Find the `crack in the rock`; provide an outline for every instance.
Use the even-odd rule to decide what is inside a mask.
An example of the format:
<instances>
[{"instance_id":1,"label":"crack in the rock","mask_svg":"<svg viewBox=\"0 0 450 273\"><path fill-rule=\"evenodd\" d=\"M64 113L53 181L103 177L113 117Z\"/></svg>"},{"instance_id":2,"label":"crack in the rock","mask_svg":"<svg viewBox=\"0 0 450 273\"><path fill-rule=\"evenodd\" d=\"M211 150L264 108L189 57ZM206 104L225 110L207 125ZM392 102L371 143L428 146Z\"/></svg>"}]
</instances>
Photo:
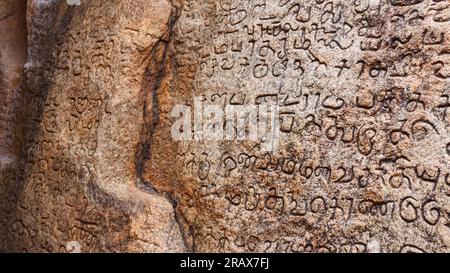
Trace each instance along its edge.
<instances>
[{"instance_id":1,"label":"crack in the rock","mask_svg":"<svg viewBox=\"0 0 450 273\"><path fill-rule=\"evenodd\" d=\"M145 72L145 82L143 88L144 105L143 114L144 122L141 134L141 138L136 157L136 177L137 175L136 185L138 189L149 194L155 194L164 198L172 205L174 212L174 219L180 231L185 250L193 252L194 247L189 244L186 238L186 234L183 222L187 222L178 210L178 201L169 192L160 192L153 186L151 181L146 181L144 178L145 164L152 159L152 141L153 135L159 123L160 110L157 96L163 80L165 76L165 72L168 56L168 49L173 33L174 26L181 14L181 8L172 1L174 0L168 0L172 8L169 18L167 31L158 40L150 51L149 56L151 61ZM162 52L162 55L159 59L158 56ZM151 70L156 67L155 71Z\"/></svg>"}]
</instances>

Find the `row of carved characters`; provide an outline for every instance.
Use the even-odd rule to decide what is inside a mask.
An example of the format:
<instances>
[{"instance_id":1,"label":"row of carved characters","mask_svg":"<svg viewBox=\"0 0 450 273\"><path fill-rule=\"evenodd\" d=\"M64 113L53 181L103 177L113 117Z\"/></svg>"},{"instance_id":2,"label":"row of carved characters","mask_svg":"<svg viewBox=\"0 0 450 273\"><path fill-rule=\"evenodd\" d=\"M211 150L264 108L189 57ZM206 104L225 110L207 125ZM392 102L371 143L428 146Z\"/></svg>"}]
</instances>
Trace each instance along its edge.
<instances>
[{"instance_id":1,"label":"row of carved characters","mask_svg":"<svg viewBox=\"0 0 450 273\"><path fill-rule=\"evenodd\" d=\"M193 236L197 250L208 249L214 249L217 251L239 251L263 253L364 253L369 251L368 246L370 240L346 239L329 239L326 234L315 234L306 230L302 236L282 235L277 236L260 234L254 235L250 235L236 234L233 230L229 230L225 228L219 229L206 225L202 229L196 230ZM410 253L425 253L426 250L413 244L407 243L396 242L394 247L393 244L380 246L380 251L387 252ZM316 239L309 239L312 237Z\"/></svg>"},{"instance_id":2,"label":"row of carved characters","mask_svg":"<svg viewBox=\"0 0 450 273\"><path fill-rule=\"evenodd\" d=\"M310 239L312 234L306 231L304 235L300 237L292 236L256 234L256 235L237 234L231 230L224 228L216 229L206 223L198 223L200 228L194 232L193 237L197 250L208 249L215 249L218 251L239 251L265 253L285 253L283 252L298 253L329 252L348 253L364 253L367 249L367 244L357 240L342 240L339 242L330 242L327 236L317 236L317 239Z\"/></svg>"},{"instance_id":3,"label":"row of carved characters","mask_svg":"<svg viewBox=\"0 0 450 273\"><path fill-rule=\"evenodd\" d=\"M251 55L236 56L225 56L221 57L208 54L204 55L200 60L198 69L200 73L206 77L221 76L220 71L238 71L242 74L251 74L255 79L272 78L276 78L287 75L304 78L308 76L316 76L343 78L358 78L381 79L388 78L399 79L417 75L424 73L443 80L450 79L450 66L449 59L450 51L446 50L436 51L429 56L412 52L401 54L395 61L387 59L382 59L374 58L369 61L362 59L353 60L343 59L336 59L328 60L313 50L309 49L308 50L298 54L294 51L284 52L282 57L278 59L262 56L256 58L251 58ZM277 55L277 51L271 48L267 51ZM264 49L262 45L259 50ZM265 55L266 53L259 54Z\"/></svg>"},{"instance_id":4,"label":"row of carved characters","mask_svg":"<svg viewBox=\"0 0 450 273\"><path fill-rule=\"evenodd\" d=\"M373 122L366 122L359 120L349 123L348 119L342 117L337 115L326 115L322 117L311 114L304 116L299 116L292 112L281 112L279 115L281 137L287 136L294 137L292 136L302 137L304 142L311 142L307 139L314 137L313 147L318 140L318 138L335 143L345 144L347 148L352 148L361 155L368 156L379 152L388 145L392 147L399 146L405 143L424 146L424 141L438 137L439 139L444 138L447 130L439 130L434 121L420 117L412 119L404 118L392 125L380 124L377 125ZM442 143L442 149L439 154L446 154L446 143ZM241 135L234 134L233 138L236 142ZM254 143L255 149L262 148L256 143ZM385 128L381 129L382 126L389 126L386 133ZM233 126L237 126L235 122L231 121ZM226 120L223 124L227 126ZM237 131L237 127L233 128Z\"/></svg>"},{"instance_id":5,"label":"row of carved characters","mask_svg":"<svg viewBox=\"0 0 450 273\"><path fill-rule=\"evenodd\" d=\"M38 95L34 96L31 100L31 110L32 120L41 124L47 133L55 133L59 131L65 126L71 131L81 131L90 132L98 127L102 113L109 113L108 104L108 97L96 91L86 90L76 87L65 90L66 96L64 100L60 95L51 96L44 98ZM62 107L67 107L68 112L63 114L58 110ZM60 91L58 87L58 92Z\"/></svg>"},{"instance_id":6,"label":"row of carved characters","mask_svg":"<svg viewBox=\"0 0 450 273\"><path fill-rule=\"evenodd\" d=\"M68 223L60 220L64 218L53 219L50 224L48 219L44 219L40 221L40 225L37 227L31 224L27 224L22 220L15 220L8 226L8 236L10 240L16 241L22 242L18 251L25 252L31 252L66 253L82 251L86 253L96 252L100 251L100 225L102 219L98 219L99 222L87 221L83 220L84 215L78 214L79 219ZM58 234L59 238L66 238L64 239L54 239L55 234ZM59 217L63 217L62 210L59 210ZM90 214L91 210L84 213Z\"/></svg>"},{"instance_id":7,"label":"row of carved characters","mask_svg":"<svg viewBox=\"0 0 450 273\"><path fill-rule=\"evenodd\" d=\"M89 91L79 90L79 88L73 88L68 91L66 103L68 102L69 115L65 117L65 121L68 125L70 131L84 131L89 132L96 129L99 125L100 120L105 113L110 113L109 104L108 106L109 99L108 95L102 94L96 91Z\"/></svg>"},{"instance_id":8,"label":"row of carved characters","mask_svg":"<svg viewBox=\"0 0 450 273\"><path fill-rule=\"evenodd\" d=\"M255 14L251 15L244 9L234 13L226 13L221 23L223 27L214 34L214 40L218 42L215 47L216 53L220 54L229 50L240 52L242 47L242 41L237 41L242 37L251 36L253 43L257 41L277 37L287 39L295 37L295 41L289 44L297 44L297 49L309 49L311 45L320 45L334 49L338 48L345 50L358 43L353 38L360 37L376 39L368 43L381 43L377 46L370 46L360 43L361 49L378 50L383 44L383 48L395 48L398 44L410 42L412 34L408 34L406 38L399 36L382 37L385 29L390 28L395 29L401 27L403 31L405 26L409 25L415 27L423 25L425 29L421 31L422 34L412 41L419 40L425 45L436 45L443 44L445 32L428 28L424 23L428 17L436 18L432 13L438 9L430 7L426 10L416 9L389 14L385 11L373 14L369 17L352 14L354 17L348 15L344 16L341 9L336 17L332 2L328 2L325 6L328 10L323 12L324 16L311 16L311 7L304 7L308 12L308 20L298 20L298 16L284 16L280 19L274 18L270 20L258 20ZM180 27L181 34L189 33L197 29ZM299 12L300 6L297 2L289 11ZM341 22L343 18L350 18L354 20ZM450 6L446 6L450 10Z\"/></svg>"},{"instance_id":9,"label":"row of carved characters","mask_svg":"<svg viewBox=\"0 0 450 273\"><path fill-rule=\"evenodd\" d=\"M366 17L384 14L389 10L397 15L413 14L417 20L423 20L425 16L430 16L435 23L444 23L450 21L450 7L446 0L356 0L347 1L319 0L302 1L280 0L235 1L222 0L218 5L220 13L223 17L223 23L231 26L240 24L249 18L263 22L273 20L288 20L293 22L306 23L311 22L336 24L343 21L346 17L355 20ZM396 7L393 10L390 6Z\"/></svg>"},{"instance_id":10,"label":"row of carved characters","mask_svg":"<svg viewBox=\"0 0 450 273\"><path fill-rule=\"evenodd\" d=\"M108 79L114 76L122 77L125 79L132 77L136 72L134 68L139 63L141 54L147 49L145 46L146 32L130 28L126 28L120 31L102 27L91 27L90 29L79 31L72 31L68 33L58 47L57 58L57 67L60 72L66 71L74 76L89 75L92 77L98 77L106 83ZM123 38L119 33L125 34Z\"/></svg>"},{"instance_id":11,"label":"row of carved characters","mask_svg":"<svg viewBox=\"0 0 450 273\"><path fill-rule=\"evenodd\" d=\"M96 136L92 135L70 143L49 139L44 139L37 141L33 141L28 144L26 150L27 159L29 163L34 164L41 170L44 171L60 165L59 158L64 157L76 159L87 158L94 156L97 148L97 141Z\"/></svg>"},{"instance_id":12,"label":"row of carved characters","mask_svg":"<svg viewBox=\"0 0 450 273\"><path fill-rule=\"evenodd\" d=\"M77 252L82 251L86 253L104 251L110 251L113 249L104 249L105 246L101 245L101 235L100 230L106 227L100 227L101 222L86 221L83 218L87 216L79 214L73 215L79 219L70 222L62 221L69 212L64 212L58 209L59 215L57 219L53 218L52 222L48 219L40 220L39 224L33 223L26 223L26 221L19 219L12 221L8 226L8 231L6 240L9 240L9 248L22 252L47 252L52 253L57 252L61 253ZM54 235L58 235L58 239L55 239ZM90 211L86 211L85 214L90 214ZM20 241L20 245L16 244Z\"/></svg>"},{"instance_id":13,"label":"row of carved characters","mask_svg":"<svg viewBox=\"0 0 450 273\"><path fill-rule=\"evenodd\" d=\"M322 109L332 112L343 110L348 106L356 110L360 110L359 114L366 114L370 116L374 116L382 112L387 112L392 114L407 113L413 113L417 111L429 111L442 121L448 123L449 121L450 95L445 91L438 95L428 94L424 95L425 91L411 90L398 86L382 90L375 92L371 92L358 87L353 99L321 91L313 91L316 89L315 84L310 85L302 84L291 89L281 90L279 92L268 93L252 97L244 88L239 92L232 93L219 91L220 92L209 92L202 96L202 102L212 105L220 105L224 110L228 106L260 105L270 103L276 104L280 109L284 109L301 113L305 112L313 114L313 112Z\"/></svg>"},{"instance_id":14,"label":"row of carved characters","mask_svg":"<svg viewBox=\"0 0 450 273\"><path fill-rule=\"evenodd\" d=\"M213 40L213 46L202 48L200 56L207 59L203 61L209 69L207 74L210 75L214 72L214 68L228 70L232 68L241 68L249 65L249 61L254 62L252 55L262 58L269 56L286 63L287 47L301 49L293 51L306 51L306 53L318 56L322 59L320 52L316 52L319 47L315 47L311 51L311 43L319 30L317 28L309 29L304 26L298 28L299 35L285 35L285 37L262 37L249 30L249 26L244 26L242 30L219 30L213 39L207 35L197 35L205 41L196 41L198 51L202 44L210 45ZM380 39L374 33L370 40L365 40L361 44L364 50L369 49L385 48L396 51L400 49L404 50L403 63L391 72L395 76L403 76L414 74L424 64L419 60L408 60L412 57L408 53L417 51L417 45L424 45L424 49L432 49L431 45L444 44L446 37L445 28L430 28L427 24L423 24L424 28L418 30L416 25L411 33L404 34L404 28L400 28L402 34L394 35ZM444 78L450 76L446 67L446 56L437 56L429 70L439 77ZM265 75L266 71L270 74L271 68L276 61L269 60L256 60L257 64L252 65L260 65L261 73L254 71L259 76ZM374 66L372 73L373 78L382 73L375 70L384 70L386 66L381 63L383 58L367 65ZM288 62L295 68L299 68L301 61L306 62L309 57L302 58L289 56ZM367 21L362 20L359 31L361 35L371 31L366 30L369 26ZM402 12L393 17L392 21L397 21L405 13ZM204 28L195 25L195 31L201 33L205 32ZM433 52L445 55L445 49L434 50ZM357 64L359 60L346 60L352 65ZM298 29L290 25L285 25L285 29ZM337 47L336 42L327 42L332 47ZM242 39L248 32L252 33L251 37ZM331 68L340 64L329 64ZM414 15L417 11L412 16L424 17L421 15ZM244 31L244 35L240 35L240 31ZM279 75L280 70L273 73ZM193 38L194 35L189 35L189 39ZM381 20L370 20L376 22ZM184 36L180 34L182 40ZM339 76L342 73L338 71Z\"/></svg>"},{"instance_id":15,"label":"row of carved characters","mask_svg":"<svg viewBox=\"0 0 450 273\"><path fill-rule=\"evenodd\" d=\"M80 198L84 186L92 183L91 170L86 164L81 166L72 161L63 153L56 153L50 156L45 156L33 159L34 162L28 162L27 165L34 171L27 178L23 191L21 195L24 199L19 201L19 205L24 209L30 206L40 209L44 209L34 205L35 202L29 202L30 199L42 200L51 205L52 201L64 203L70 207L74 207L80 205L85 205Z\"/></svg>"},{"instance_id":16,"label":"row of carved characters","mask_svg":"<svg viewBox=\"0 0 450 273\"><path fill-rule=\"evenodd\" d=\"M216 206L220 205L222 209L229 211L236 209L242 212L246 211L250 213L266 213L279 217L281 221L290 221L291 217L305 217L306 220L317 223L328 223L332 221L344 221L351 224L362 219L383 219L385 226L390 226L393 220L400 220L406 224L420 222L429 226L435 226L440 224L450 230L450 211L446 204L449 199L437 199L419 196L419 194L403 195L396 197L370 197L359 194L343 193L330 196L323 194L311 194L311 196L301 196L289 186L284 186L281 191L274 187L262 189L258 186L246 186L243 190L242 186L223 186L219 188L215 185L210 185L194 191L192 194L186 193L182 196L182 201L187 208L207 206Z\"/></svg>"},{"instance_id":17,"label":"row of carved characters","mask_svg":"<svg viewBox=\"0 0 450 273\"><path fill-rule=\"evenodd\" d=\"M269 54L274 57L283 58L289 52L293 51L297 52L306 51L311 49L318 50L326 50L335 49L346 50L355 47L362 51L369 51L376 52L380 50L387 51L408 49L411 51L416 51L422 48L429 50L437 46L445 46L447 34L445 30L434 29L427 26L406 33L392 34L385 36L381 34L373 34L369 37L365 38L367 32L367 25L361 25L355 30L363 39L345 39L336 31L327 31L314 24L310 27L302 26L293 27L290 23L286 23L281 29L281 25L276 25L285 35L280 36L278 32L272 37L264 35L268 30L262 25L253 26L250 28L246 25L242 31L235 30L224 31L214 37L214 44L213 49L205 48L202 51L205 56L214 55L214 56L226 54L240 57L244 56L251 57L255 56L260 57L264 57ZM337 40L336 36L341 37Z\"/></svg>"},{"instance_id":18,"label":"row of carved characters","mask_svg":"<svg viewBox=\"0 0 450 273\"><path fill-rule=\"evenodd\" d=\"M338 12L338 16L334 16L333 5L331 1L325 4L325 8L330 10L324 11L325 16L310 16L311 10L310 6L293 3L288 12L298 15L287 18L268 20L257 20L257 14L249 15L247 11L242 9L236 12L227 12L220 21L214 23L221 25L221 29L213 31L214 51L217 55L227 52L242 52L242 42L250 43L254 46L257 41L271 40L278 37L281 41L295 49L307 50L318 45L335 49L344 49L354 46L359 46L361 50L377 51L381 48L391 49L413 41L415 45L439 45L444 43L446 33L444 33L445 29L429 29L424 20L430 17L439 22L447 22L450 18L450 5L435 5L427 6L427 9L414 9L406 11L401 11L389 14L379 9L377 13L367 16L355 14L353 20L347 21L337 26L323 26L327 22L334 23L350 16L342 16L342 11ZM195 33L203 33L213 24L203 17L205 21L204 25L187 23L179 26L180 36L189 36L190 43L201 47L209 44L205 39L212 39L207 35L196 35ZM298 14L302 8L308 10L308 20L312 18L316 21L306 25L304 20L299 20ZM386 28L398 29L402 35L396 36L383 37ZM236 27L234 22L241 14L250 20L237 20L241 23ZM404 34L405 25L413 27L414 33ZM353 40L357 37L368 38L360 42ZM442 14L446 12L449 13L444 20ZM417 27L422 25L424 29L417 31ZM360 3L369 0L355 0ZM251 9L255 14L255 8ZM283 55L279 51L277 55ZM341 2L337 5L342 7ZM259 8L261 5L255 4Z\"/></svg>"},{"instance_id":19,"label":"row of carved characters","mask_svg":"<svg viewBox=\"0 0 450 273\"><path fill-rule=\"evenodd\" d=\"M376 186L381 186L393 190L401 188L412 191L423 189L450 197L450 171L444 167L413 163L405 156L394 158L385 158L379 161L377 166L358 166L354 164L339 164L333 165L317 163L313 160L304 160L296 159L292 156L264 154L250 154L242 152L235 156L229 153L224 153L221 158L214 161L205 153L198 155L194 153L184 156L184 174L202 181L212 181L220 182L224 179L238 178L245 174L263 175L269 173L281 181L292 183L302 186L320 184L331 184L348 185L353 188L364 188ZM385 166L392 162L397 164L394 169Z\"/></svg>"},{"instance_id":20,"label":"row of carved characters","mask_svg":"<svg viewBox=\"0 0 450 273\"><path fill-rule=\"evenodd\" d=\"M108 236L122 231L122 227L127 221L126 216L115 209L102 208L98 203L93 204L89 198L95 197L98 202L103 203L97 195L93 181L92 164L87 163L80 166L70 162L63 154L54 153L53 164L47 169L36 169L28 178L19 198L15 201L20 213L15 214L8 222L8 239L11 245L10 249L15 249L17 242L22 242L18 251L29 252L64 252L79 251L80 246L83 252L92 252L105 251L104 246L100 246L102 232L106 232ZM38 159L36 165L39 165L42 159ZM70 220L66 221L68 215L71 215ZM44 146L50 147L48 141ZM76 241L76 246L70 243ZM27 169L36 164L30 162L31 166Z\"/></svg>"},{"instance_id":21,"label":"row of carved characters","mask_svg":"<svg viewBox=\"0 0 450 273\"><path fill-rule=\"evenodd\" d=\"M306 116L299 116L292 112L280 113L280 132L287 134L292 134L300 136L308 136L325 137L326 140L348 144L352 143L360 154L367 156L379 150L379 147L387 144L398 145L404 142L419 143L429 138L445 136L446 131L439 130L435 123L441 122L421 117L400 119L395 125L388 125L387 134L376 125L372 122L366 123L359 121L349 122L346 117L331 114L322 116L311 114Z\"/></svg>"},{"instance_id":22,"label":"row of carved characters","mask_svg":"<svg viewBox=\"0 0 450 273\"><path fill-rule=\"evenodd\" d=\"M60 155L51 168L41 172L36 170L27 178L19 199L17 203L19 209L17 215L17 219L11 223L10 229L10 233L14 240L20 242L25 251L42 251L47 252L62 251L56 245L58 238L65 242L65 238L70 236L68 228L72 223L72 221L64 221L69 214L76 218L80 215L84 215L88 206L87 196L85 196L83 187L78 181L79 174L76 166L71 164Z\"/></svg>"}]
</instances>

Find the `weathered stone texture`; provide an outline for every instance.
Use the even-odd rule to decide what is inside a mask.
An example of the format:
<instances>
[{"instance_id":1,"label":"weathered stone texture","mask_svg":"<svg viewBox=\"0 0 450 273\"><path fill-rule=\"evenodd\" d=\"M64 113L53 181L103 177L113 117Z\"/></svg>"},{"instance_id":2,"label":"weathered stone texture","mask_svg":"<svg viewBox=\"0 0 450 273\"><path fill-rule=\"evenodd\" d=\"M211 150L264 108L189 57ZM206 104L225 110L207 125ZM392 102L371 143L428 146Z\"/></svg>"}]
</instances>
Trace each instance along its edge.
<instances>
[{"instance_id":1,"label":"weathered stone texture","mask_svg":"<svg viewBox=\"0 0 450 273\"><path fill-rule=\"evenodd\" d=\"M13 161L19 149L15 140L14 133L14 126L15 104L18 94L17 89L22 75L26 54L27 39L26 26L26 1L18 0L14 1L10 0L0 2L0 95L1 99L0 104L0 167Z\"/></svg>"},{"instance_id":2,"label":"weathered stone texture","mask_svg":"<svg viewBox=\"0 0 450 273\"><path fill-rule=\"evenodd\" d=\"M448 1L385 1L381 0L343 1L288 1L187 1L175 29L173 79L171 91L164 95L177 103L192 104L193 95L201 97L205 105L220 105L241 104L246 106L275 103L278 108L281 129L278 148L271 152L263 152L261 143L247 141L195 141L179 143L176 171L180 173L175 192L180 201L179 208L192 232L193 246L197 251L256 251L260 252L335 251L449 251L450 241L449 208L449 122L450 60L449 56L450 7ZM151 163L160 164L166 145L157 143L152 151L162 156ZM158 131L162 132L169 124L162 124Z\"/></svg>"},{"instance_id":3,"label":"weathered stone texture","mask_svg":"<svg viewBox=\"0 0 450 273\"><path fill-rule=\"evenodd\" d=\"M175 7L168 1L141 0L125 1L90 1L80 6L68 6L65 1L29 1L28 6L29 47L23 85L22 114L24 141L24 153L21 161L2 175L2 207L1 249L9 251L113 251L164 251L179 252L185 249L179 228L175 220L173 207L168 199L145 191L137 174L137 154L144 122L144 107L147 90L143 88L146 73L155 73L147 70L167 36Z\"/></svg>"},{"instance_id":4,"label":"weathered stone texture","mask_svg":"<svg viewBox=\"0 0 450 273\"><path fill-rule=\"evenodd\" d=\"M81 0L81 6L70 6L64 1L29 1L27 9L28 31L28 55L14 117L15 125L2 126L1 142L6 139L23 150L16 160L1 168L0 251L104 251L297 252L448 252L450 247L450 3L444 0L172 0ZM273 108L281 131L258 140L241 140L235 134L232 139L175 141L171 131L176 120L171 111L178 105L191 106L193 119L196 96L205 107L213 105L224 111L231 105L246 109L266 105ZM187 129L199 138L199 127ZM3 134L7 129L19 132L14 136ZM231 120L223 120L215 126L225 127Z\"/></svg>"}]
</instances>

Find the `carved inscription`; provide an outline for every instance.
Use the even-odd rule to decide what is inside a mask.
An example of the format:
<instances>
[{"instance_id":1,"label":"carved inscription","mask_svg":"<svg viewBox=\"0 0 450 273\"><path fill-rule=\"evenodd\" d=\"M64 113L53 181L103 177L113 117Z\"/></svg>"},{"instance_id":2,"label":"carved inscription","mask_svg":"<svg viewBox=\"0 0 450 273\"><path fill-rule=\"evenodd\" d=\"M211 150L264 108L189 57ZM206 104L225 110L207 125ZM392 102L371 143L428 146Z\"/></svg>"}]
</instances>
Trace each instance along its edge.
<instances>
[{"instance_id":1,"label":"carved inscription","mask_svg":"<svg viewBox=\"0 0 450 273\"><path fill-rule=\"evenodd\" d=\"M265 141L242 141L238 139L218 141L179 141L179 154L176 166L184 186L178 192L179 206L188 224L192 243L197 251L366 252L370 242L378 242L383 252L448 251L450 246L450 166L449 162L450 90L450 6L448 1L428 0L419 1L367 0L344 1L334 0L265 0L249 1L237 0L203 1L190 0L186 2L176 28L174 46L177 78L173 88L179 95L175 103L193 106L193 97L200 97L204 104L225 108L230 105L276 105L280 128L278 149L268 152L261 149Z\"/></svg>"},{"instance_id":2,"label":"carved inscription","mask_svg":"<svg viewBox=\"0 0 450 273\"><path fill-rule=\"evenodd\" d=\"M93 0L83 1L80 5L69 6L67 1L29 1L29 54L22 85L23 99L20 103L20 126L17 130L25 133L21 158L4 169L0 164L0 196L2 200L0 207L0 251L13 252L175 252L184 250L179 228L174 222L173 208L167 199L146 193L138 188L140 181L134 166L142 127L145 100L142 89L149 64L153 58L153 49L165 37L174 7L165 0ZM153 224L152 219L158 219L158 227Z\"/></svg>"}]
</instances>

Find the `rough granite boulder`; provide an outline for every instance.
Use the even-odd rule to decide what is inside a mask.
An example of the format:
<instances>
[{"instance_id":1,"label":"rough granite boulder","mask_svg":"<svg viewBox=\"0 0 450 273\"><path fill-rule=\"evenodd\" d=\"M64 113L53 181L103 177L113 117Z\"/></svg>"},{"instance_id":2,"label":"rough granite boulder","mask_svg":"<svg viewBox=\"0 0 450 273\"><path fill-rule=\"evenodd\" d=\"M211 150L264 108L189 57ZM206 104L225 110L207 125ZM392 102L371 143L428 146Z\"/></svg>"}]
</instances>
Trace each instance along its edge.
<instances>
[{"instance_id":1,"label":"rough granite boulder","mask_svg":"<svg viewBox=\"0 0 450 273\"><path fill-rule=\"evenodd\" d=\"M0 251L13 252L408 252L449 252L450 248L450 4L447 0L96 0L85 1L33 0L26 1L5 0L0 5L0 199Z\"/></svg>"}]
</instances>

